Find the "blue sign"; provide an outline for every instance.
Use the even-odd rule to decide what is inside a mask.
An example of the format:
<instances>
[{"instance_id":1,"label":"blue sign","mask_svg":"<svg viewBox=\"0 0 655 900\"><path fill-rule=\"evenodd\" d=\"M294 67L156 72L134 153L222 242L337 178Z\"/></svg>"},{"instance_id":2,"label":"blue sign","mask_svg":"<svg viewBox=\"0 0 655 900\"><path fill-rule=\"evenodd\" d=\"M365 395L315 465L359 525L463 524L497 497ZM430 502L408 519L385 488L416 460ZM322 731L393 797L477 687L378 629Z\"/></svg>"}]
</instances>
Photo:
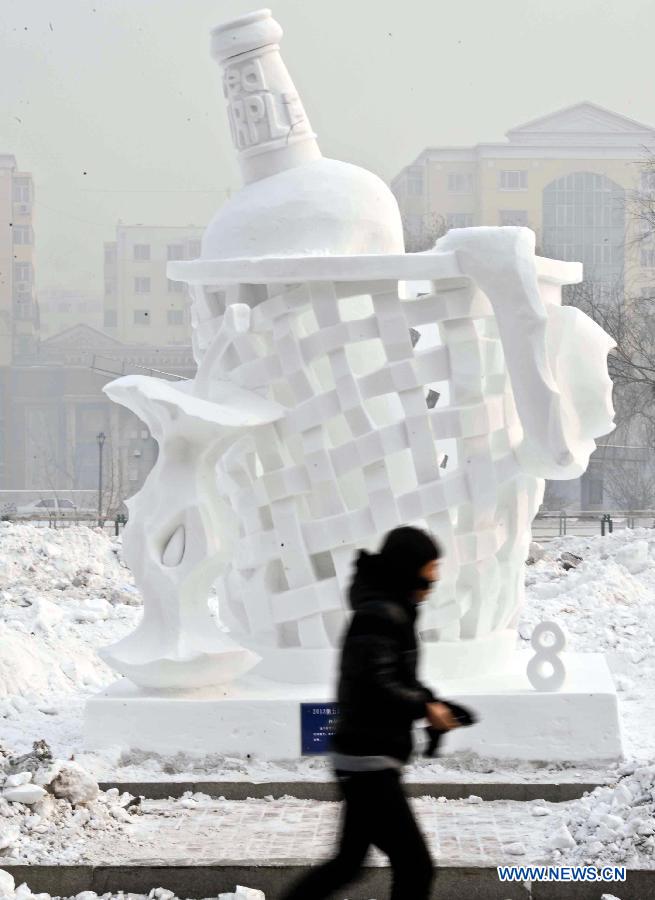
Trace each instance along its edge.
<instances>
[{"instance_id":1,"label":"blue sign","mask_svg":"<svg viewBox=\"0 0 655 900\"><path fill-rule=\"evenodd\" d=\"M302 755L313 754L324 754L329 752L331 739L335 731L339 710L337 704L301 703L301 751Z\"/></svg>"}]
</instances>

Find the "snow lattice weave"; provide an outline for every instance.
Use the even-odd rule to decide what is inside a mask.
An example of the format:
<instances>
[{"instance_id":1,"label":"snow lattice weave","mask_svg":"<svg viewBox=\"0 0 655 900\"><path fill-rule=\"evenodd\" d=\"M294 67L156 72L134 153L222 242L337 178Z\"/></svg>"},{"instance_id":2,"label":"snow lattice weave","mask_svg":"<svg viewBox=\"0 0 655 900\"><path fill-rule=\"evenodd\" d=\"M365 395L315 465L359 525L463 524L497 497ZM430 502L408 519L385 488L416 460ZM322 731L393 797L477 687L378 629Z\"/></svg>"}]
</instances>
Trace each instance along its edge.
<instances>
[{"instance_id":1,"label":"snow lattice weave","mask_svg":"<svg viewBox=\"0 0 655 900\"><path fill-rule=\"evenodd\" d=\"M432 281L431 294L402 300L395 282L315 282L262 288L267 296L252 309L251 330L235 334L223 355L216 376L276 400L288 410L282 420L238 441L221 460L218 477L240 520L236 552L223 581L227 621L234 636L249 646L324 648L336 646L345 620L345 597L356 547L375 548L385 531L408 521L429 528L446 548L446 564L441 585L424 621L425 636L449 640L481 636L511 623L522 602L521 570L533 517L541 500L542 481L522 473L512 450L522 438L492 307L471 281ZM441 343L424 349L413 341L410 329L437 324ZM450 402L427 408L426 385L447 382ZM457 467L440 468L439 441L456 441ZM211 299L200 286L196 290L196 310ZM236 287L226 292L225 304L243 296Z\"/></svg>"}]
</instances>

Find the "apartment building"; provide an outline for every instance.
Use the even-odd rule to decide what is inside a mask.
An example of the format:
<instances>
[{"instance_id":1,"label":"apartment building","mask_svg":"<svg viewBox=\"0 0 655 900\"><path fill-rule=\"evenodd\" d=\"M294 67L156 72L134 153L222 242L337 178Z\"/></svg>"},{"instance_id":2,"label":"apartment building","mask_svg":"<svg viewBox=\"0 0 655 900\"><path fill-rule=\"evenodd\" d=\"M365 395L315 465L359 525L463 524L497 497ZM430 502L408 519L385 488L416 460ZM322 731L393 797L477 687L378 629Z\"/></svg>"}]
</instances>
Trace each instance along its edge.
<instances>
[{"instance_id":1,"label":"apartment building","mask_svg":"<svg viewBox=\"0 0 655 900\"><path fill-rule=\"evenodd\" d=\"M11 366L18 357L35 352L38 339L39 314L35 291L33 210L34 188L32 177L29 173L21 171L13 154L0 154L0 484L6 478L9 461L9 442L11 431Z\"/></svg>"},{"instance_id":2,"label":"apartment building","mask_svg":"<svg viewBox=\"0 0 655 900\"><path fill-rule=\"evenodd\" d=\"M118 224L115 241L105 244L104 272L105 276L103 327L106 332L124 343L154 346L191 345L191 331L186 290L182 283L171 281L166 277L167 261L178 259L192 259L199 256L203 228L199 226L151 226Z\"/></svg>"},{"instance_id":3,"label":"apartment building","mask_svg":"<svg viewBox=\"0 0 655 900\"><path fill-rule=\"evenodd\" d=\"M538 253L554 258L583 262L586 288L599 299L611 294L631 300L655 297L655 240L645 237L635 210L639 197L655 194L655 175L643 165L655 152L655 128L586 101L509 129L506 142L478 144L472 147L428 147L390 183L402 213L408 250L427 249L445 229L481 225L523 225L535 230ZM653 457L650 448L632 445L635 437L617 432L602 440L583 478L570 482L552 482L548 488L553 504L580 509L605 508L611 501L608 486L617 470L636 474Z\"/></svg>"},{"instance_id":4,"label":"apartment building","mask_svg":"<svg viewBox=\"0 0 655 900\"><path fill-rule=\"evenodd\" d=\"M37 338L39 319L35 290L34 267L34 240L33 217L34 186L31 174L19 170L15 157L10 154L0 154L0 220L2 224L0 231L0 366L10 365L13 359L22 354L33 352Z\"/></svg>"},{"instance_id":5,"label":"apartment building","mask_svg":"<svg viewBox=\"0 0 655 900\"><path fill-rule=\"evenodd\" d=\"M655 247L640 240L639 222L630 216L630 202L636 191L655 191L655 178L643 170L643 162L650 152L655 153L655 128L585 101L510 129L504 143L484 143L469 147L428 147L390 183L401 208L409 249L423 249L442 228L482 225L527 225L536 232L538 252L554 258L583 261L586 282L602 291L618 289L635 296L651 291L655 274Z\"/></svg>"}]
</instances>

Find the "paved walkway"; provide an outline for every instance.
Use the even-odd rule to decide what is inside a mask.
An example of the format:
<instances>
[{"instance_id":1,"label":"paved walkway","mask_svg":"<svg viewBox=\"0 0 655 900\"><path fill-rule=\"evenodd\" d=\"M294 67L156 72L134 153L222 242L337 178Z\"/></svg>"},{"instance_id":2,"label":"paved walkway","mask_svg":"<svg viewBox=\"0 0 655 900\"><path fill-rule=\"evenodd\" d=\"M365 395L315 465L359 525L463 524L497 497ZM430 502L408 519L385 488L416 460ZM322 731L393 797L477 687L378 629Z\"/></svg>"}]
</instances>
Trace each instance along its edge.
<instances>
[{"instance_id":1,"label":"paved walkway","mask_svg":"<svg viewBox=\"0 0 655 900\"><path fill-rule=\"evenodd\" d=\"M338 804L333 802L293 799L230 801L206 798L201 800L145 801L142 815L137 817L127 836L96 839L86 858L89 862L135 865L242 864L297 865L324 858L332 851L338 827ZM487 866L505 863L513 860L534 863L545 860L545 840L561 823L562 813L556 804L545 804L548 815L534 815L535 804L509 801L484 802L448 801L422 798L412 800L435 859L443 865ZM370 861L375 865L386 865L386 858L376 852Z\"/></svg>"}]
</instances>

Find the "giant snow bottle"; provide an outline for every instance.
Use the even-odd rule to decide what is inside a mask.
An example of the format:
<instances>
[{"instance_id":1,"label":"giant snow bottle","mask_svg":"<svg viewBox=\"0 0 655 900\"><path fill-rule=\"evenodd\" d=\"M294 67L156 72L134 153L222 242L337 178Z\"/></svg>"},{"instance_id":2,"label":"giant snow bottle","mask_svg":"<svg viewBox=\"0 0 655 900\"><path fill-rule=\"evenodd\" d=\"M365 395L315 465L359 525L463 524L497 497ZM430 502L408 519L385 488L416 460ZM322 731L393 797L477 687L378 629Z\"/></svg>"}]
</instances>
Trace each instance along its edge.
<instances>
[{"instance_id":1,"label":"giant snow bottle","mask_svg":"<svg viewBox=\"0 0 655 900\"><path fill-rule=\"evenodd\" d=\"M380 178L357 166L323 157L301 100L280 54L279 44L283 31L266 8L216 27L212 32L212 55L222 66L224 95L233 139L245 186L222 207L204 233L202 255L206 259L276 256L404 253L402 225L396 200Z\"/></svg>"}]
</instances>

